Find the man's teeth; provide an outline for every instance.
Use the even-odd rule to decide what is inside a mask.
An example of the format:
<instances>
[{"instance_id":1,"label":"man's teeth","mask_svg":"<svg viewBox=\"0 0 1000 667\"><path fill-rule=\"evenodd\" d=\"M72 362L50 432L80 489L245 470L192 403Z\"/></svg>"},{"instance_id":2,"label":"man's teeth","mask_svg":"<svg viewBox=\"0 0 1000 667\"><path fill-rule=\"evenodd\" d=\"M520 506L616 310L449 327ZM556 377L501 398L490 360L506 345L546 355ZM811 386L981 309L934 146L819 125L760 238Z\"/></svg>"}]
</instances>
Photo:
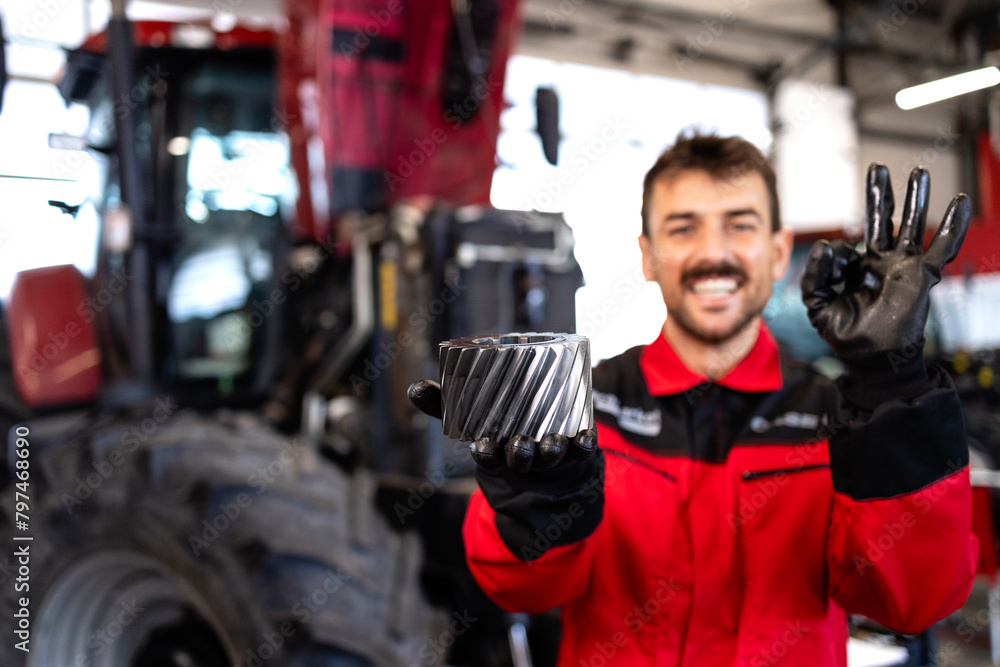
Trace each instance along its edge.
<instances>
[{"instance_id":1,"label":"man's teeth","mask_svg":"<svg viewBox=\"0 0 1000 667\"><path fill-rule=\"evenodd\" d=\"M713 296L730 294L737 289L737 282L734 278L719 277L700 280L695 282L692 287L692 290L695 294Z\"/></svg>"}]
</instances>

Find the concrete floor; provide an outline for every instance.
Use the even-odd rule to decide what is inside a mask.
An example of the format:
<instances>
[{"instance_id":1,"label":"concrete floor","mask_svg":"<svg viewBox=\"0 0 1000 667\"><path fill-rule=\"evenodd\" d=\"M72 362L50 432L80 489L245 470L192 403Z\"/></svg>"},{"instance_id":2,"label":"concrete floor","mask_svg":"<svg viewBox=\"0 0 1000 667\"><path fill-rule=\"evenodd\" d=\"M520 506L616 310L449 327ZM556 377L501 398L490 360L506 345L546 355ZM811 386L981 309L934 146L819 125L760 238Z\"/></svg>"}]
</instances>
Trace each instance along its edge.
<instances>
[{"instance_id":1,"label":"concrete floor","mask_svg":"<svg viewBox=\"0 0 1000 667\"><path fill-rule=\"evenodd\" d=\"M987 603L989 592L987 582L980 576L975 583L971 595L963 608L934 628L934 635L936 643L934 648L938 667L992 667L990 656L989 621Z\"/></svg>"},{"instance_id":2,"label":"concrete floor","mask_svg":"<svg viewBox=\"0 0 1000 667\"><path fill-rule=\"evenodd\" d=\"M984 579L978 578L975 583L971 594L964 607L938 624L932 630L933 644L932 649L933 661L918 667L993 667L990 657L989 618L987 603L989 593L987 583ZM877 645L881 644L898 645L892 638L880 633L872 633L860 628L851 635L856 639ZM867 664L878 664L884 667L889 667L889 663L879 663L877 657L857 655ZM893 666L912 663L891 663Z\"/></svg>"}]
</instances>

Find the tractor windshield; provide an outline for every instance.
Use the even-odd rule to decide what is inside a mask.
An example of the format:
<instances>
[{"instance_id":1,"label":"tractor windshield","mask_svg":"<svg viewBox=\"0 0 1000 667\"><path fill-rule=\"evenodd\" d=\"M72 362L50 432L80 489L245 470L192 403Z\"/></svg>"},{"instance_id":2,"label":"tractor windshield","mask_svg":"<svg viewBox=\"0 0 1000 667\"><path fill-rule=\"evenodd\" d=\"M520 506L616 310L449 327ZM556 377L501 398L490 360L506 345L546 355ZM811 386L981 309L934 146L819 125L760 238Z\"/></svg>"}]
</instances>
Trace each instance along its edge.
<instances>
[{"instance_id":1,"label":"tractor windshield","mask_svg":"<svg viewBox=\"0 0 1000 667\"><path fill-rule=\"evenodd\" d=\"M215 384L218 392L227 395L244 378L252 381L253 367L276 324L272 316L279 306L271 297L276 245L281 237L281 212L294 203L294 180L290 175L287 140L278 122L274 100L274 80L271 68L235 63L202 62L184 69L171 88L176 98L167 102L176 112L165 122L168 131L163 143L166 154L161 159L172 162L172 217L177 239L165 301L176 380Z\"/></svg>"}]
</instances>

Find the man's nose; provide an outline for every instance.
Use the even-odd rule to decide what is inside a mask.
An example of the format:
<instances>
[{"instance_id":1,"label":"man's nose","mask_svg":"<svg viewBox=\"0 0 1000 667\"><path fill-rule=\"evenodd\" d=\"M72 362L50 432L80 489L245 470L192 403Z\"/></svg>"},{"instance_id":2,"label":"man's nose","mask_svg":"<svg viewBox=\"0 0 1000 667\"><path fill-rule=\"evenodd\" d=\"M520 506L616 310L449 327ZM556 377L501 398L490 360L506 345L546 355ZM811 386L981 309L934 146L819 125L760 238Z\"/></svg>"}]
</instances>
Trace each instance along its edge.
<instances>
[{"instance_id":1,"label":"man's nose","mask_svg":"<svg viewBox=\"0 0 1000 667\"><path fill-rule=\"evenodd\" d=\"M716 261L730 257L729 241L723 225L719 223L713 224L704 225L698 249L699 259L705 260Z\"/></svg>"}]
</instances>

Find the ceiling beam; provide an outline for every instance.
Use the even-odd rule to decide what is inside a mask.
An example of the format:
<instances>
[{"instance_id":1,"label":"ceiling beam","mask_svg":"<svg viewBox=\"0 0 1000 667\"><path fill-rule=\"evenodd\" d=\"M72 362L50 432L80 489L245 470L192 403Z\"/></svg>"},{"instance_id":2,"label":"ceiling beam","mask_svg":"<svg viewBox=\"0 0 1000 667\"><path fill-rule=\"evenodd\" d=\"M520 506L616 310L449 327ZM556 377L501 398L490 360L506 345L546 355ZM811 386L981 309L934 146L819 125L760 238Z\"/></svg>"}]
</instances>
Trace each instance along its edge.
<instances>
[{"instance_id":1,"label":"ceiling beam","mask_svg":"<svg viewBox=\"0 0 1000 667\"><path fill-rule=\"evenodd\" d=\"M675 21L701 25L706 21L720 20L721 12L714 13L662 6L648 2L623 2L619 0L587 0L587 4L627 12L632 22L639 22L639 14ZM734 15L726 24L727 29L732 29L769 38L777 37L788 41L809 44L821 43L829 38L820 33L787 28L741 18Z\"/></svg>"}]
</instances>

